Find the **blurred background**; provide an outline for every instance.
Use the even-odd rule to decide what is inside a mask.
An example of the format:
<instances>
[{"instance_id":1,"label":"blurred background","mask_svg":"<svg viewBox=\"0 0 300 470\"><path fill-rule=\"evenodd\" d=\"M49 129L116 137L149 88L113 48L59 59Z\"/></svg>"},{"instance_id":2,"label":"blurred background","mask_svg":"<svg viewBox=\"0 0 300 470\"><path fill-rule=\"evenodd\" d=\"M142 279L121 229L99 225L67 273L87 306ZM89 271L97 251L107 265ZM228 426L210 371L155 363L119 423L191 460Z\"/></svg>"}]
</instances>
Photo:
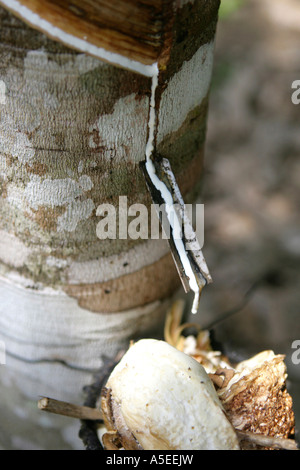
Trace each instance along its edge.
<instances>
[{"instance_id":1,"label":"blurred background","mask_svg":"<svg viewBox=\"0 0 300 470\"><path fill-rule=\"evenodd\" d=\"M300 340L300 226L299 222L300 188L300 106L292 103L292 82L300 79L300 0L222 0L216 44L214 75L211 93L202 198L205 205L205 239L203 251L214 282L203 291L198 319L204 327L213 325L214 335L233 359L244 359L265 349L273 349L275 353L285 354L288 371L288 388L293 398L297 424L300 420L300 364L293 363L293 341Z\"/></svg>"}]
</instances>

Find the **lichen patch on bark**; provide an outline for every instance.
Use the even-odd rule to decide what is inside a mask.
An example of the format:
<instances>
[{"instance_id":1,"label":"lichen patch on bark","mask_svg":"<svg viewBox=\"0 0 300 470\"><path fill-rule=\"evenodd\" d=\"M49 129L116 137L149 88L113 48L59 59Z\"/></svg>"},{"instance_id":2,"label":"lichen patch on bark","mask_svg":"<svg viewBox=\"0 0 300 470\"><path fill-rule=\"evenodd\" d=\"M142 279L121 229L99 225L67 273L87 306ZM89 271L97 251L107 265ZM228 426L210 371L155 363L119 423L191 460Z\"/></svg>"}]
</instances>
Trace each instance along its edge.
<instances>
[{"instance_id":1,"label":"lichen patch on bark","mask_svg":"<svg viewBox=\"0 0 300 470\"><path fill-rule=\"evenodd\" d=\"M206 97L209 91L213 64L214 43L211 42L200 47L199 49L190 60L183 63L181 68L169 81L161 96L159 110L158 121L157 142L159 143L168 135L176 131L181 127L189 113L199 106Z\"/></svg>"},{"instance_id":2,"label":"lichen patch on bark","mask_svg":"<svg viewBox=\"0 0 300 470\"><path fill-rule=\"evenodd\" d=\"M135 94L131 94L123 98L120 98L115 104L113 112L109 114L103 114L98 117L95 123L90 126L89 131L91 134L89 141L90 148L97 150L101 153L102 158L117 161L124 161L136 163L145 158L145 143L147 139L148 126L148 113L149 101L146 95L143 100L137 100Z\"/></svg>"}]
</instances>

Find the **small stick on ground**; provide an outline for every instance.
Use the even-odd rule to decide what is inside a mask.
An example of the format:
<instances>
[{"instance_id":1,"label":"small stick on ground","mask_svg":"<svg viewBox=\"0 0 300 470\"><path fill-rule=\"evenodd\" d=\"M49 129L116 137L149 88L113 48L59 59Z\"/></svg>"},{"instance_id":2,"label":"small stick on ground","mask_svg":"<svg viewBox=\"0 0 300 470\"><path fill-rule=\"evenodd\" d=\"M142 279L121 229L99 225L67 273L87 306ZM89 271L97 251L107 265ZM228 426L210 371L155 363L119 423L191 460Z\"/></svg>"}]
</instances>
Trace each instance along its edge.
<instances>
[{"instance_id":1,"label":"small stick on ground","mask_svg":"<svg viewBox=\"0 0 300 470\"><path fill-rule=\"evenodd\" d=\"M270 447L275 449L294 450L298 450L297 444L294 440L277 437L268 436L260 434L249 432L244 432L236 430L237 435L240 441L248 441L254 444L264 447Z\"/></svg>"},{"instance_id":2,"label":"small stick on ground","mask_svg":"<svg viewBox=\"0 0 300 470\"><path fill-rule=\"evenodd\" d=\"M46 397L42 397L38 402L38 408L43 411L51 412L52 413L66 416L83 420L102 420L102 415L101 411L95 408L84 406L75 405L70 403L57 400Z\"/></svg>"}]
</instances>

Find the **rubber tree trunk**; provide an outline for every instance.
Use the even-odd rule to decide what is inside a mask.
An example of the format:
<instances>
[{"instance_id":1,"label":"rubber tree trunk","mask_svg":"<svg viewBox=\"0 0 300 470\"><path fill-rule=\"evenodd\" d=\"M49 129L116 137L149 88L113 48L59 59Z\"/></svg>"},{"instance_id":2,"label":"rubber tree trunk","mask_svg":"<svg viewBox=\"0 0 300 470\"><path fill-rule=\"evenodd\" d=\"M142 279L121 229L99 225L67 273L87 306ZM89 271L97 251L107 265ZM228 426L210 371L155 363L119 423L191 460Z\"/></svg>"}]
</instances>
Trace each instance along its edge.
<instances>
[{"instance_id":1,"label":"rubber tree trunk","mask_svg":"<svg viewBox=\"0 0 300 470\"><path fill-rule=\"evenodd\" d=\"M109 64L65 46L36 31L4 9L0 9L1 34L0 49L0 206L0 341L5 350L5 364L1 365L1 405L0 444L5 448L63 448L80 446L76 433L67 430L74 425L68 419L42 415L36 408L36 400L42 395L81 404L83 386L92 382L94 371L101 367L103 355L112 357L118 350L127 347L130 339L155 334L161 330L170 298L181 286L166 240L121 239L100 241L96 232L98 222L97 207L105 202L118 206L120 196L127 196L128 205L138 202L150 207L151 202L139 164L145 157L151 84L150 78ZM160 96L157 148L161 155L169 159L186 202L193 202L201 180L209 88L211 77L218 1L182 1L174 18L169 60L160 78L158 92Z\"/></svg>"}]
</instances>

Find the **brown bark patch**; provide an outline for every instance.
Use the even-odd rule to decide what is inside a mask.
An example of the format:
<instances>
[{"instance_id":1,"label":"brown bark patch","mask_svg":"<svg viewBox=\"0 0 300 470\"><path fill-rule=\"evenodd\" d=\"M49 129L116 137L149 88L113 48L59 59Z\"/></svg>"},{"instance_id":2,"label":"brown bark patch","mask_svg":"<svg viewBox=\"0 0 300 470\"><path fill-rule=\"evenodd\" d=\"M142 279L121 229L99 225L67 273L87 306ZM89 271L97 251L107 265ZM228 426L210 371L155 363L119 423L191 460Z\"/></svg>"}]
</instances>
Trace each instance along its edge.
<instances>
[{"instance_id":1,"label":"brown bark patch","mask_svg":"<svg viewBox=\"0 0 300 470\"><path fill-rule=\"evenodd\" d=\"M161 156L169 159L172 166L173 171L176 175L185 172L186 167L196 158L202 166L202 162L204 153L203 147L205 142L207 122L208 102L208 95L203 99L202 103L189 112L180 128L176 131L169 134L158 144L157 148L158 152ZM193 182L190 182L190 187L192 187Z\"/></svg>"},{"instance_id":2,"label":"brown bark patch","mask_svg":"<svg viewBox=\"0 0 300 470\"><path fill-rule=\"evenodd\" d=\"M64 287L65 292L72 297L76 298L81 307L94 312L103 313L110 313L123 311L150 303L159 299L161 300L171 295L180 286L180 280L171 255L172 254L168 254L156 262L147 266L136 272L111 280L101 283L90 284L70 285Z\"/></svg>"},{"instance_id":3,"label":"brown bark patch","mask_svg":"<svg viewBox=\"0 0 300 470\"><path fill-rule=\"evenodd\" d=\"M203 158L204 150L205 149L201 148L198 153L195 157L185 169L178 175L177 179L178 185L183 196L185 196L185 203L192 202L194 201L189 201L189 199L193 199L192 194L199 189L199 184L201 180L203 172Z\"/></svg>"},{"instance_id":4,"label":"brown bark patch","mask_svg":"<svg viewBox=\"0 0 300 470\"><path fill-rule=\"evenodd\" d=\"M57 207L53 208L41 206L36 210L32 209L33 215L34 213L33 220L46 232L56 231L57 229L57 221L58 217L62 215L65 211L67 207Z\"/></svg>"},{"instance_id":5,"label":"brown bark patch","mask_svg":"<svg viewBox=\"0 0 300 470\"><path fill-rule=\"evenodd\" d=\"M0 178L0 195L4 200L7 196L7 183Z\"/></svg>"},{"instance_id":6,"label":"brown bark patch","mask_svg":"<svg viewBox=\"0 0 300 470\"><path fill-rule=\"evenodd\" d=\"M25 165L26 169L28 173L32 173L37 175L42 176L46 174L48 170L48 166L47 165L40 162L34 162L34 163L30 165L27 162Z\"/></svg>"}]
</instances>

